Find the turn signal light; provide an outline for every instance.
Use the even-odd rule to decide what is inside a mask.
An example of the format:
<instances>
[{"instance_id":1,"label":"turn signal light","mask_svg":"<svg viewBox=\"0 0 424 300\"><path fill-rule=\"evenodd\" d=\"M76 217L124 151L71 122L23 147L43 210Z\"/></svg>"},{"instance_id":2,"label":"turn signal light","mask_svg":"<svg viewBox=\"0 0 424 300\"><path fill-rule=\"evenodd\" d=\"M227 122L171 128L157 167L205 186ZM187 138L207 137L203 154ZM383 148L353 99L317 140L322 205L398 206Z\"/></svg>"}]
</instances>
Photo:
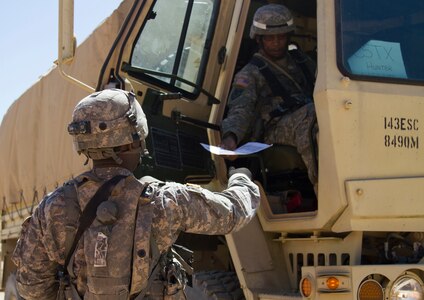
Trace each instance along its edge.
<instances>
[{"instance_id":1,"label":"turn signal light","mask_svg":"<svg viewBox=\"0 0 424 300\"><path fill-rule=\"evenodd\" d=\"M340 283L338 278L334 277L329 277L326 281L327 288L331 290L335 290L339 287Z\"/></svg>"},{"instance_id":2,"label":"turn signal light","mask_svg":"<svg viewBox=\"0 0 424 300\"><path fill-rule=\"evenodd\" d=\"M310 278L308 277L306 277L302 279L300 283L300 290L303 297L310 297L312 293L312 282Z\"/></svg>"},{"instance_id":3,"label":"turn signal light","mask_svg":"<svg viewBox=\"0 0 424 300\"><path fill-rule=\"evenodd\" d=\"M358 300L383 300L384 298L384 294L382 286L376 281L371 279L367 280L365 280L360 286L358 290Z\"/></svg>"},{"instance_id":4,"label":"turn signal light","mask_svg":"<svg viewBox=\"0 0 424 300\"><path fill-rule=\"evenodd\" d=\"M316 284L317 292L320 293L345 293L351 291L351 277L346 274L334 274L330 275L322 275L318 276L316 282L313 282Z\"/></svg>"}]
</instances>

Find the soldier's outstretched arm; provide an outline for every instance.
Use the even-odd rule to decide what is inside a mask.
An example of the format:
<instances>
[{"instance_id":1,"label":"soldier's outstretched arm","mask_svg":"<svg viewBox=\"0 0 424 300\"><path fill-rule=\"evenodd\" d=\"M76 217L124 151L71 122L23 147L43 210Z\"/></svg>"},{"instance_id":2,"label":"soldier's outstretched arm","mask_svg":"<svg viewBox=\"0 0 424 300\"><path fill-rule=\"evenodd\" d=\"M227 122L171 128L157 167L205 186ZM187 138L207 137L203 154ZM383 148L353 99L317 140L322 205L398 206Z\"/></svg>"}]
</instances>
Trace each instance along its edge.
<instances>
[{"instance_id":1,"label":"soldier's outstretched arm","mask_svg":"<svg viewBox=\"0 0 424 300\"><path fill-rule=\"evenodd\" d=\"M230 95L228 101L228 112L226 117L221 124L222 131L221 133L223 137L228 135L231 131L237 138L238 143L244 139L249 135L250 124L255 123L256 114L257 90L259 87L251 66L245 66L235 77Z\"/></svg>"},{"instance_id":2,"label":"soldier's outstretched arm","mask_svg":"<svg viewBox=\"0 0 424 300\"><path fill-rule=\"evenodd\" d=\"M63 219L63 212L60 208L63 202L63 198L54 193L42 201L31 217L24 221L22 228L20 239L19 239L12 258L17 267L17 272L16 276L18 292L24 298L28 300L35 299L56 299L58 285L56 277L58 265L57 261L63 260L63 252L61 239L64 238L65 231L62 222L55 222L55 220Z\"/></svg>"},{"instance_id":3,"label":"soldier's outstretched arm","mask_svg":"<svg viewBox=\"0 0 424 300\"><path fill-rule=\"evenodd\" d=\"M184 185L176 183L168 183L157 191L155 195L156 206L155 207L155 216L160 220L167 220L167 222L155 222L154 219L152 225L155 230L160 233L160 239L172 239L180 231L204 234L226 234L239 229L250 221L259 205L260 199L260 195L258 186L250 180L248 176L242 173L235 173L229 179L228 188L221 192L213 192L194 185Z\"/></svg>"}]
</instances>

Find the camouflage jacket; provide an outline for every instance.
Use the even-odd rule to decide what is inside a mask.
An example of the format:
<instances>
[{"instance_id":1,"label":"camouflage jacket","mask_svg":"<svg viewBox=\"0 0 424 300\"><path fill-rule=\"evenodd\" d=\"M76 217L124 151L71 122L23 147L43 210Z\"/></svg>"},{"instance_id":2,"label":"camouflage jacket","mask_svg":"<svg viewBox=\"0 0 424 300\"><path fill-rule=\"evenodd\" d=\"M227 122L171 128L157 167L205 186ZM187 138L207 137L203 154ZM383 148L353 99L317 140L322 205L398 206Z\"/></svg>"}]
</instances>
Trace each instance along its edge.
<instances>
[{"instance_id":1,"label":"camouflage jacket","mask_svg":"<svg viewBox=\"0 0 424 300\"><path fill-rule=\"evenodd\" d=\"M93 174L100 180L87 180L87 174L83 174L76 178L79 205L82 210L102 183L116 175L129 175L118 183L114 189L109 199L118 205L119 217L113 226L103 225L96 220L84 234L76 250L73 265L73 272L76 277L75 285L81 298L92 292L89 281L100 280L107 286L107 279L122 280L124 293L128 295L137 295L146 285L151 261L150 248L150 234L154 238L161 253L165 252L176 240L180 231L204 234L226 234L242 227L252 218L259 203L260 197L258 187L242 174L234 174L229 180L227 189L219 193L215 193L197 186L174 183L150 183L153 192L148 199L143 195L144 185L127 170L122 168L103 168L91 170L91 178ZM56 276L58 266L64 264L66 215L63 186L44 198L31 217L25 220L12 260L17 266L17 284L19 292L25 299L55 299L58 288ZM118 234L111 234L108 243L108 252L115 254L107 256L107 263L112 266L105 275L105 269L94 267L94 250L89 242L97 237L91 235L91 229L97 226L106 226L105 230L123 232ZM127 274L126 270L132 270L132 274ZM106 299L118 299L107 297Z\"/></svg>"},{"instance_id":2,"label":"camouflage jacket","mask_svg":"<svg viewBox=\"0 0 424 300\"><path fill-rule=\"evenodd\" d=\"M221 126L222 130L222 137L230 132L236 135L238 143L251 140L260 140L264 134L264 124L270 120L269 114L285 101L279 96L274 96L269 84L257 65L250 62L235 75L228 102L228 112L226 117L222 122ZM285 58L272 62L268 61L260 52L254 55L263 60L287 92L292 95L305 95L312 99L313 83L309 82L301 68L292 56L288 52ZM315 70L315 64L309 57L302 53L302 59L306 60L305 65L314 76ZM274 63L278 67L273 66Z\"/></svg>"}]
</instances>

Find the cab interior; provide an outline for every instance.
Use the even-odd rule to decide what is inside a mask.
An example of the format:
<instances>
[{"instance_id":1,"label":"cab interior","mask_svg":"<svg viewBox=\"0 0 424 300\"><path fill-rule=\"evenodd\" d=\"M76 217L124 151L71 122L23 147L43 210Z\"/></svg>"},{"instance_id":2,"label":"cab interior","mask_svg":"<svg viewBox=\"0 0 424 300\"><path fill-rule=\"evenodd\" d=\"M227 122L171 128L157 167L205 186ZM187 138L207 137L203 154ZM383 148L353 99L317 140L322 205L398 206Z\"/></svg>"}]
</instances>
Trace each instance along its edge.
<instances>
[{"instance_id":1,"label":"cab interior","mask_svg":"<svg viewBox=\"0 0 424 300\"><path fill-rule=\"evenodd\" d=\"M200 184L208 184L215 176L214 163L209 153L201 147L200 143L208 144L208 136L207 129L219 130L219 124L211 124L207 122L208 115L202 112L202 108L196 109L197 101L189 103L180 100L182 96L177 89L165 93L149 85L144 91L139 90L137 95L143 98L142 106L149 119L150 133L146 141L150 154L143 159L143 163L136 172L136 176L148 175L165 180L170 180ZM232 166L238 167L243 166L250 168L254 175L254 179L261 183L268 196L271 213L278 216L290 213L317 211L317 201L312 185L309 181L306 168L295 147L287 145L274 145L258 154L240 157L233 161L226 160L227 167ZM294 0L272 1L255 0L251 2L234 72L238 72L250 59L257 49L256 42L249 38L249 32L254 13L260 7L270 2L284 4L292 11L297 29L290 41L303 51L316 60L317 49L316 16L316 0ZM124 65L123 69L131 76L147 81L152 79L152 74L136 72ZM225 103L227 99L214 99L204 91L200 92L209 97L210 106L214 101ZM317 146L313 150L317 155ZM161 68L168 68L165 64ZM166 64L168 60L161 61ZM310 134L312 139L312 127Z\"/></svg>"},{"instance_id":2,"label":"cab interior","mask_svg":"<svg viewBox=\"0 0 424 300\"><path fill-rule=\"evenodd\" d=\"M291 213L311 212L317 210L318 202L312 185L309 180L306 167L300 155L297 151L295 147L288 145L275 145L259 153L240 158L233 161L226 160L227 166L242 167L248 167L254 175L254 179L260 182L267 194L268 202L271 214L276 216ZM287 1L252 1L250 6L248 19L246 24L234 74L247 64L252 56L258 49L256 42L249 37L250 25L254 14L257 8L271 2L285 5L291 10L297 27L296 32L293 34L290 42L309 56L316 62L317 57L316 8L316 2L307 0L298 1L285 0ZM318 156L317 140L313 142L314 147L313 152L317 158ZM309 136L313 139L315 128L310 128ZM318 160L316 160L316 167L318 167Z\"/></svg>"}]
</instances>

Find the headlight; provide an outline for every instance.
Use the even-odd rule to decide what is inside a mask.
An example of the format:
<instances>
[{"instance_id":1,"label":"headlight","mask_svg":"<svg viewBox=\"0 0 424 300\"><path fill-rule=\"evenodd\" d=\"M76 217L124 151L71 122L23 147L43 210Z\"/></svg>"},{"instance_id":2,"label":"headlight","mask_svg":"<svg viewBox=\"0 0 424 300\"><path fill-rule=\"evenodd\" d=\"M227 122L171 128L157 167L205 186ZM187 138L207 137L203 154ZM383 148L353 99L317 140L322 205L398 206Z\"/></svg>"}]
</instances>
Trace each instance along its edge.
<instances>
[{"instance_id":1,"label":"headlight","mask_svg":"<svg viewBox=\"0 0 424 300\"><path fill-rule=\"evenodd\" d=\"M358 290L358 300L383 300L384 298L384 293L383 289L381 285L378 281L372 279L368 279L364 281L363 281L360 286Z\"/></svg>"},{"instance_id":2,"label":"headlight","mask_svg":"<svg viewBox=\"0 0 424 300\"><path fill-rule=\"evenodd\" d=\"M406 300L404 299L413 300L424 300L423 286L423 282L419 277L412 273L407 274L400 277L394 282L392 287L390 291L390 300Z\"/></svg>"}]
</instances>

